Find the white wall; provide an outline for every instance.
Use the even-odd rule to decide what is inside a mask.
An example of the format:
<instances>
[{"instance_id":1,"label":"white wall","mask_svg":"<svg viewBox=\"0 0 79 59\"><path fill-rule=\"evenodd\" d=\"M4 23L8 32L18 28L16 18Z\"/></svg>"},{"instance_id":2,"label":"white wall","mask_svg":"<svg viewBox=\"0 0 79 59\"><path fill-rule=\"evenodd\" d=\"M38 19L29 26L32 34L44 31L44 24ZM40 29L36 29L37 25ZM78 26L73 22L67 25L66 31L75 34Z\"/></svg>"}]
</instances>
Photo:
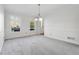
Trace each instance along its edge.
<instances>
[{"instance_id":1,"label":"white wall","mask_svg":"<svg viewBox=\"0 0 79 59\"><path fill-rule=\"evenodd\" d=\"M4 10L2 5L0 5L0 52L3 45L4 39Z\"/></svg>"},{"instance_id":2,"label":"white wall","mask_svg":"<svg viewBox=\"0 0 79 59\"><path fill-rule=\"evenodd\" d=\"M37 31L37 29L33 31L28 30L30 29L30 21L33 20L33 17L30 17L24 14L16 13L6 11L5 16L5 39L8 39L13 38L26 36L35 34L39 34ZM18 17L20 22L21 28L20 26L21 31L19 32L13 32L11 31L10 22L11 21L10 16ZM40 32L41 34L41 31Z\"/></svg>"},{"instance_id":3,"label":"white wall","mask_svg":"<svg viewBox=\"0 0 79 59\"><path fill-rule=\"evenodd\" d=\"M79 44L79 5L62 5L61 7L55 10L52 10L51 12L52 14L46 17L44 23L44 32L45 36L52 38L54 38L60 40L69 42ZM73 39L68 39L67 37L71 37Z\"/></svg>"}]
</instances>

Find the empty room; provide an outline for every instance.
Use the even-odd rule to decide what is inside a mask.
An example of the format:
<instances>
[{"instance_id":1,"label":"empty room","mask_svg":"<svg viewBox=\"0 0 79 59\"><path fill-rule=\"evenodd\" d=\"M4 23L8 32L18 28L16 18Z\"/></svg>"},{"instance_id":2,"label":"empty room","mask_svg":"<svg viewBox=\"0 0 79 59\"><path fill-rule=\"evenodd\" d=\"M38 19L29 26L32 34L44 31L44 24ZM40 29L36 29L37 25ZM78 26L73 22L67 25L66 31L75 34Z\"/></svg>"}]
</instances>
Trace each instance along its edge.
<instances>
[{"instance_id":1,"label":"empty room","mask_svg":"<svg viewBox=\"0 0 79 59\"><path fill-rule=\"evenodd\" d=\"M0 4L0 55L79 55L79 4Z\"/></svg>"}]
</instances>

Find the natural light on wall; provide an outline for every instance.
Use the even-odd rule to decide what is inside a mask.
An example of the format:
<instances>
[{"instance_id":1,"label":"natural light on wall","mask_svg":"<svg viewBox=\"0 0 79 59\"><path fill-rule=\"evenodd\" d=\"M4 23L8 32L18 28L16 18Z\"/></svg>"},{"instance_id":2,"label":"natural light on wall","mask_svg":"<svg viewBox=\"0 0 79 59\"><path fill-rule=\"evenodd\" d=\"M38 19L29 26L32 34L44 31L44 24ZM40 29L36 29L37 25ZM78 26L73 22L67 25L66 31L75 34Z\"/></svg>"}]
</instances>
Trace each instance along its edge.
<instances>
[{"instance_id":1,"label":"natural light on wall","mask_svg":"<svg viewBox=\"0 0 79 59\"><path fill-rule=\"evenodd\" d=\"M3 5L0 5L0 53L2 48L4 41L4 10Z\"/></svg>"},{"instance_id":2,"label":"natural light on wall","mask_svg":"<svg viewBox=\"0 0 79 59\"><path fill-rule=\"evenodd\" d=\"M0 33L3 32L4 32L4 19L3 21L4 18L3 13L0 13Z\"/></svg>"}]
</instances>

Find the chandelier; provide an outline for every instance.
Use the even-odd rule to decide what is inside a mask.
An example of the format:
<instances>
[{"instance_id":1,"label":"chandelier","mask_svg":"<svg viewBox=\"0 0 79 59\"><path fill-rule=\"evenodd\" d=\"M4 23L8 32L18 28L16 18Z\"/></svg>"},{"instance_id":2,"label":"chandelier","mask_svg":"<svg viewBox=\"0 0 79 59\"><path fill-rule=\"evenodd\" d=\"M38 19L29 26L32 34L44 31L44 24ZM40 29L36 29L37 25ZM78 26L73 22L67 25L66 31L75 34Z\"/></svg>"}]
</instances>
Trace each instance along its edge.
<instances>
[{"instance_id":1,"label":"chandelier","mask_svg":"<svg viewBox=\"0 0 79 59\"><path fill-rule=\"evenodd\" d=\"M36 18L35 16L35 21L42 21L42 18L40 14L40 4L37 4L38 8L38 14Z\"/></svg>"}]
</instances>

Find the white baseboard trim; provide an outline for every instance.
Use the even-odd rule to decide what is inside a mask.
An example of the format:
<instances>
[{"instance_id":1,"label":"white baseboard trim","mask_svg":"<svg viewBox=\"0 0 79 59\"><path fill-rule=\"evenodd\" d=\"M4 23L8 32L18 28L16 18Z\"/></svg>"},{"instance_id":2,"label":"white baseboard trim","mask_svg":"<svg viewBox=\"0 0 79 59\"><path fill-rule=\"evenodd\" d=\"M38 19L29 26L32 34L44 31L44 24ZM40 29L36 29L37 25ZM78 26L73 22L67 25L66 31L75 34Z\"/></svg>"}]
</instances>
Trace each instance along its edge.
<instances>
[{"instance_id":1,"label":"white baseboard trim","mask_svg":"<svg viewBox=\"0 0 79 59\"><path fill-rule=\"evenodd\" d=\"M55 38L50 38L52 37L44 36L50 39L54 39L64 42L72 44L79 45L79 43L77 42L72 42L74 41L70 42L72 41L63 40Z\"/></svg>"},{"instance_id":2,"label":"white baseboard trim","mask_svg":"<svg viewBox=\"0 0 79 59\"><path fill-rule=\"evenodd\" d=\"M29 35L17 37L9 38L8 38L4 40L12 39L21 38L25 37L29 37L38 35L42 35L40 34L31 34L33 35Z\"/></svg>"}]
</instances>

